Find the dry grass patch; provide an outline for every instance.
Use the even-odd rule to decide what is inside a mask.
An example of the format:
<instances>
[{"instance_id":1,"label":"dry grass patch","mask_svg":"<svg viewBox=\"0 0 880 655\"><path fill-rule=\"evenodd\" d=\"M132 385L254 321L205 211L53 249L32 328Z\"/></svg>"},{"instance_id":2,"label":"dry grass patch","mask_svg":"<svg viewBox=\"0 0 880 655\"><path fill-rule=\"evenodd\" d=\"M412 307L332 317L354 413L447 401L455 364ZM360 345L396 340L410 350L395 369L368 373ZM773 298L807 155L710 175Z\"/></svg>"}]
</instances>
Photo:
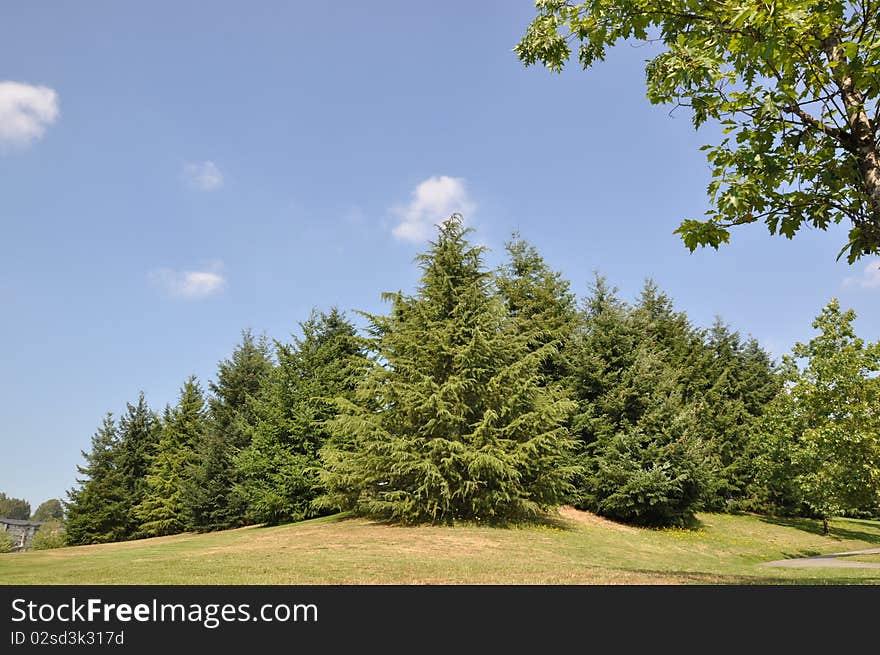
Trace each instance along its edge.
<instances>
[{"instance_id":1,"label":"dry grass patch","mask_svg":"<svg viewBox=\"0 0 880 655\"><path fill-rule=\"evenodd\" d=\"M403 527L339 516L274 527L251 527L209 534L190 534L120 543L0 556L0 583L15 584L466 584L578 584L880 583L880 569L797 570L762 567L763 562L801 555L866 549L880 545L880 522L843 520L833 521L831 537L816 533L814 522L775 521L753 516L701 515L699 525L689 530L634 529L567 506L544 524L499 529L480 525Z\"/></svg>"},{"instance_id":2,"label":"dry grass patch","mask_svg":"<svg viewBox=\"0 0 880 655\"><path fill-rule=\"evenodd\" d=\"M581 525L613 530L628 533L633 533L638 532L638 528L615 522L608 519L586 511L576 509L570 506L563 506L558 512L560 517L565 521L571 524Z\"/></svg>"}]
</instances>

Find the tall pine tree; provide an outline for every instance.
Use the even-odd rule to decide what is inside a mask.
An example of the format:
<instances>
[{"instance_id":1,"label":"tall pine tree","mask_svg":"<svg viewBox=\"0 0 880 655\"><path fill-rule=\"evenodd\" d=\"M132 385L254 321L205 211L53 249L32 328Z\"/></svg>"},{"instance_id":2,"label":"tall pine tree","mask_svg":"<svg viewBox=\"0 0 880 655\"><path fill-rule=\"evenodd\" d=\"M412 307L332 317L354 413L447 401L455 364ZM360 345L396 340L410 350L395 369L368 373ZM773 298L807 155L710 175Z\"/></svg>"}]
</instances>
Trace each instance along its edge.
<instances>
[{"instance_id":1,"label":"tall pine tree","mask_svg":"<svg viewBox=\"0 0 880 655\"><path fill-rule=\"evenodd\" d=\"M579 406L572 425L580 441L580 463L586 471L578 480L575 505L609 517L643 525L673 525L687 523L693 516L707 480L704 447L698 435L692 398L696 379L689 367L696 361L701 341L683 314L674 311L671 301L649 281L634 308L621 301L603 277L597 275L590 295L585 301L581 327L573 342L571 387Z\"/></svg>"},{"instance_id":2,"label":"tall pine tree","mask_svg":"<svg viewBox=\"0 0 880 655\"><path fill-rule=\"evenodd\" d=\"M314 312L301 324L302 336L294 338L294 344L277 344L277 365L268 377L265 391L255 407L255 421L252 442L236 459L241 481L237 489L246 498L248 506L247 516L252 521L274 523L300 520L315 516L322 510L312 504L321 490L318 483L319 451L329 436L324 422L336 416L336 409L331 401L338 397L350 397L364 366L361 341L354 327L338 309L334 308L328 313Z\"/></svg>"},{"instance_id":3,"label":"tall pine tree","mask_svg":"<svg viewBox=\"0 0 880 655\"><path fill-rule=\"evenodd\" d=\"M76 467L82 478L77 478L77 485L67 492L66 511L66 536L68 544L77 545L118 541L127 538L128 503L119 464L119 443L116 425L109 412L91 440L90 452L81 451L86 464Z\"/></svg>"},{"instance_id":4,"label":"tall pine tree","mask_svg":"<svg viewBox=\"0 0 880 655\"><path fill-rule=\"evenodd\" d=\"M531 350L528 336L512 329L507 309L491 287L491 276L483 269L483 249L469 245L459 216L454 215L440 226L439 235L428 252L417 257L423 274L416 295L386 294L393 307L388 316L369 315L375 359L352 401L339 399L340 415L328 423L333 437L323 451L326 464L322 477L328 491L322 502L364 514L403 522L506 521L529 519L561 502L570 489L569 451L573 445L564 424L574 406L555 385L544 385L539 367L557 352L552 344Z\"/></svg>"},{"instance_id":5,"label":"tall pine tree","mask_svg":"<svg viewBox=\"0 0 880 655\"><path fill-rule=\"evenodd\" d=\"M118 451L118 466L126 506L125 515L124 533L127 538L134 536L140 526L140 520L135 514L134 509L142 503L145 497L148 484L146 479L156 450L161 430L161 424L154 412L148 407L142 391L136 404L127 403L126 411L120 419L118 429L119 446Z\"/></svg>"},{"instance_id":6,"label":"tall pine tree","mask_svg":"<svg viewBox=\"0 0 880 655\"><path fill-rule=\"evenodd\" d=\"M692 519L706 483L705 449L697 434L694 410L683 400L684 390L680 375L649 345L644 343L637 348L632 365L620 372L619 380L599 402L605 409L606 430L594 444L594 467L588 479L586 498L588 507L605 516L636 524L657 526L684 525Z\"/></svg>"},{"instance_id":7,"label":"tall pine tree","mask_svg":"<svg viewBox=\"0 0 880 655\"><path fill-rule=\"evenodd\" d=\"M247 330L242 333L242 339L230 358L220 362L216 382L210 382L209 421L194 447L194 462L186 472L183 488L183 499L189 525L198 531L216 530L243 525L246 519L246 499L235 491L238 480L235 459L249 444L257 421L256 408L273 368L271 356L265 338L256 338Z\"/></svg>"},{"instance_id":8,"label":"tall pine tree","mask_svg":"<svg viewBox=\"0 0 880 655\"><path fill-rule=\"evenodd\" d=\"M704 493L703 502L706 509L717 511L749 506L745 498L756 474L754 454L751 450L752 435L765 408L780 390L781 382L769 356L753 338L745 341L718 318L706 335L703 358L699 361L700 367L695 376L698 380L695 399L699 434L706 444L713 471Z\"/></svg>"},{"instance_id":9,"label":"tall pine tree","mask_svg":"<svg viewBox=\"0 0 880 655\"><path fill-rule=\"evenodd\" d=\"M181 389L177 406L166 409L156 452L152 459L146 479L146 486L143 499L133 512L139 523L136 535L148 537L174 534L184 531L188 526L183 499L183 489L184 477L189 467L195 464L195 446L204 434L206 420L204 397L200 386L195 376L189 376Z\"/></svg>"},{"instance_id":10,"label":"tall pine tree","mask_svg":"<svg viewBox=\"0 0 880 655\"><path fill-rule=\"evenodd\" d=\"M530 348L537 350L546 344L553 344L557 349L556 355L546 359L542 365L542 372L548 382L560 382L568 373L567 348L577 323L577 312L576 297L570 290L570 283L558 272L552 270L534 246L525 241L518 233L514 233L505 246L508 256L507 262L501 267L496 276L496 286L505 303L515 329L528 336Z\"/></svg>"}]
</instances>

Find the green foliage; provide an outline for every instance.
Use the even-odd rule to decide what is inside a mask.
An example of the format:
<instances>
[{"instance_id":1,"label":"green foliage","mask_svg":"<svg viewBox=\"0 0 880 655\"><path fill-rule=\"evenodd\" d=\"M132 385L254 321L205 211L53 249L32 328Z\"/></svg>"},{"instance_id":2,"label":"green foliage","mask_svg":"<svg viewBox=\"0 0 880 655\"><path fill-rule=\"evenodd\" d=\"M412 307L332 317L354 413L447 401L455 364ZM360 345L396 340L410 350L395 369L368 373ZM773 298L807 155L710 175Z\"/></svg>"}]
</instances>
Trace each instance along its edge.
<instances>
[{"instance_id":1,"label":"green foliage","mask_svg":"<svg viewBox=\"0 0 880 655\"><path fill-rule=\"evenodd\" d=\"M573 443L563 425L574 406L555 385L545 385L539 367L558 351L551 343L532 351L528 334L512 328L505 304L491 289L491 276L482 268L482 249L469 245L458 215L441 224L438 238L429 251L417 258L423 273L416 295L385 294L393 306L388 316L369 315L373 360L367 375L360 382L353 400L338 398L339 415L327 423L333 437L322 451L326 465L320 476L328 491L320 501L325 506L351 509L361 514L408 523L452 523L459 520L499 522L531 518L562 501L569 492L573 469L568 460Z\"/></svg>"},{"instance_id":2,"label":"green foliage","mask_svg":"<svg viewBox=\"0 0 880 655\"><path fill-rule=\"evenodd\" d=\"M578 480L573 503L612 518L643 525L682 525L689 522L698 508L708 505L726 509L729 496L746 485L749 476L742 458L741 442L746 438L745 418L760 412L774 388L768 357L753 344L741 345L739 337L718 324L708 336L691 325L685 313L675 311L672 300L648 280L635 306L626 305L598 274L583 309L582 322L572 344L572 373L569 383L579 406L571 424L580 441L578 460L585 472Z\"/></svg>"},{"instance_id":3,"label":"green foliage","mask_svg":"<svg viewBox=\"0 0 880 655\"><path fill-rule=\"evenodd\" d=\"M15 540L5 531L0 531L0 553L10 553L15 546Z\"/></svg>"},{"instance_id":4,"label":"green foliage","mask_svg":"<svg viewBox=\"0 0 880 655\"><path fill-rule=\"evenodd\" d=\"M527 336L530 349L536 350L551 343L558 351L543 362L541 371L548 382L559 382L567 375L568 369L566 350L578 321L575 295L570 290L570 283L558 272L552 270L535 248L515 232L505 245L509 258L496 275L495 284L517 331Z\"/></svg>"},{"instance_id":5,"label":"green foliage","mask_svg":"<svg viewBox=\"0 0 880 655\"><path fill-rule=\"evenodd\" d=\"M81 451L86 465L77 467L77 471L84 478L78 478L76 486L67 492L66 512L67 516L66 524L67 540L71 545L111 542L122 540L128 536L127 527L128 510L130 506L119 461L120 457L120 445L117 428L112 416L109 412L92 438L90 452Z\"/></svg>"},{"instance_id":6,"label":"green foliage","mask_svg":"<svg viewBox=\"0 0 880 655\"><path fill-rule=\"evenodd\" d=\"M29 502L25 500L8 496L4 493L0 491L0 517L21 520L29 520L31 512L31 507Z\"/></svg>"},{"instance_id":7,"label":"green foliage","mask_svg":"<svg viewBox=\"0 0 880 655\"><path fill-rule=\"evenodd\" d=\"M755 477L748 489L751 508L761 512L785 515L804 515L810 513L810 509L804 503L804 497L797 480L797 470L792 459L796 437L804 431L801 419L795 409L795 400L788 390L783 390L767 407L760 420L756 425L749 452L754 458ZM790 380L798 376L793 360L787 360L784 364L783 379Z\"/></svg>"},{"instance_id":8,"label":"green foliage","mask_svg":"<svg viewBox=\"0 0 880 655\"><path fill-rule=\"evenodd\" d=\"M786 389L769 408L761 425L757 447L759 470L755 495L770 507L792 512L804 505L815 515L824 518L835 515L861 513L875 516L880 514L880 417L876 411L880 403L880 343L866 344L853 330L854 311L841 309L837 299L832 299L812 325L820 333L808 342L795 344L792 357L785 357ZM803 369L797 369L797 359L804 362Z\"/></svg>"},{"instance_id":9,"label":"green foliage","mask_svg":"<svg viewBox=\"0 0 880 655\"><path fill-rule=\"evenodd\" d=\"M798 482L806 502L822 517L863 509L880 514L880 415L877 411L880 401L880 343L867 344L855 335L852 324L856 316L852 310L842 311L836 298L832 299L812 325L820 333L806 344L798 343L793 350L794 357L806 360L806 367L792 381L790 392L794 402L796 421L803 426L792 452L793 464L799 472Z\"/></svg>"},{"instance_id":10,"label":"green foliage","mask_svg":"<svg viewBox=\"0 0 880 655\"><path fill-rule=\"evenodd\" d=\"M134 536L140 528L141 520L134 511L143 503L148 487L147 476L155 455L162 429L159 419L150 409L145 401L144 394L140 393L136 405L127 403L126 413L120 418L118 432L119 439L118 450L118 471L120 475L126 516L123 529L126 539Z\"/></svg>"},{"instance_id":11,"label":"green foliage","mask_svg":"<svg viewBox=\"0 0 880 655\"><path fill-rule=\"evenodd\" d=\"M216 382L210 382L209 416L206 428L197 440L194 450L194 463L186 471L183 484L183 500L189 526L200 531L215 530L239 526L245 522L246 500L235 491L237 476L234 459L250 442L257 420L255 406L271 374L272 362L265 338L255 339L249 331L243 331L241 341L230 358L220 363Z\"/></svg>"},{"instance_id":12,"label":"green foliage","mask_svg":"<svg viewBox=\"0 0 880 655\"><path fill-rule=\"evenodd\" d=\"M708 478L702 504L704 508L716 511L748 507L749 487L756 474L754 455L751 451L752 435L766 407L778 395L782 380L769 356L754 339L745 340L718 319L705 337L702 360L695 362L700 381L695 400L696 417L698 433L706 444L713 474Z\"/></svg>"},{"instance_id":13,"label":"green foliage","mask_svg":"<svg viewBox=\"0 0 880 655\"><path fill-rule=\"evenodd\" d=\"M842 249L851 263L863 256L880 252L880 147L878 143L878 97L880 90L880 6L875 0L747 0L709 3L693 0L671 3L661 0L588 0L579 4L556 0L536 0L537 14L514 51L526 66L540 62L558 73L572 55L572 44L578 44L577 58L585 69L604 59L608 48L623 40L662 42L662 51L646 65L647 96L651 102L689 107L695 128L714 120L724 131L719 143L704 146L713 174L707 191L711 204L704 220L684 220L678 230L689 250L728 242L730 227L763 220L771 233L791 238L804 226L825 229L834 222L850 221L849 239Z\"/></svg>"},{"instance_id":14,"label":"green foliage","mask_svg":"<svg viewBox=\"0 0 880 655\"><path fill-rule=\"evenodd\" d=\"M64 519L64 510L61 501L53 498L42 503L33 514L32 520L40 522L45 522L54 520L61 521Z\"/></svg>"},{"instance_id":15,"label":"green foliage","mask_svg":"<svg viewBox=\"0 0 880 655\"><path fill-rule=\"evenodd\" d=\"M195 465L194 448L204 433L206 419L203 393L195 376L190 376L181 389L178 404L173 408L166 409L156 452L153 457L147 474L143 501L132 511L139 523L137 536L159 536L179 533L188 528L183 500L183 478L189 467Z\"/></svg>"},{"instance_id":16,"label":"green foliage","mask_svg":"<svg viewBox=\"0 0 880 655\"><path fill-rule=\"evenodd\" d=\"M66 545L66 537L63 523L58 520L51 520L44 523L37 531L33 538L29 547L30 550L45 550L59 548Z\"/></svg>"},{"instance_id":17,"label":"green foliage","mask_svg":"<svg viewBox=\"0 0 880 655\"><path fill-rule=\"evenodd\" d=\"M706 473L704 464L705 454L702 442L695 436L696 428L694 416L681 398L681 385L677 375L648 349L640 346L632 366L622 372L620 382L612 392L612 399L639 405L631 423L626 418L618 424L612 436L601 439L595 445L596 469L590 481L590 500L598 513L621 520L642 525L682 525L691 520L702 490Z\"/></svg>"},{"instance_id":18,"label":"green foliage","mask_svg":"<svg viewBox=\"0 0 880 655\"><path fill-rule=\"evenodd\" d=\"M324 422L337 416L333 398L349 398L364 365L361 342L354 327L341 312L334 308L328 313L313 312L309 319L301 323L302 337L295 337L292 345L277 343L277 366L268 376L265 390L254 408L255 421L252 441L236 459L240 480L237 490L247 501L247 518L257 522L276 523L299 520L317 515L321 511L312 504L321 491L318 479L320 464L318 452L329 436Z\"/></svg>"}]
</instances>

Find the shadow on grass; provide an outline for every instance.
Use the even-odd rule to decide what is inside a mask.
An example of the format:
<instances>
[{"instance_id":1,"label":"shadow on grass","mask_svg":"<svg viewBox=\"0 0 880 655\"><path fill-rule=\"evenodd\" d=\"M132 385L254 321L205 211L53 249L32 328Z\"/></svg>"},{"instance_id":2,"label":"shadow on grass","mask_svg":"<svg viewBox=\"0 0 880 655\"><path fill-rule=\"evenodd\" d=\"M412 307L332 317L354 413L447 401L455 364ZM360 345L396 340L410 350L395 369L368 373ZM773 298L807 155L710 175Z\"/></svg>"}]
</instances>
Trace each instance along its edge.
<instances>
[{"instance_id":1,"label":"shadow on grass","mask_svg":"<svg viewBox=\"0 0 880 655\"><path fill-rule=\"evenodd\" d=\"M831 522L829 526L829 535L824 535L821 520L795 517L781 517L763 516L759 518L763 522L781 526L794 528L802 531L836 540L857 540L880 545L880 532L872 532L840 527Z\"/></svg>"},{"instance_id":2,"label":"shadow on grass","mask_svg":"<svg viewBox=\"0 0 880 655\"><path fill-rule=\"evenodd\" d=\"M257 523L240 527L234 529L241 530L247 529L266 530L285 527L337 523L352 518L358 518L352 512L337 512L331 514L299 520L291 520L276 522Z\"/></svg>"},{"instance_id":3,"label":"shadow on grass","mask_svg":"<svg viewBox=\"0 0 880 655\"><path fill-rule=\"evenodd\" d=\"M695 532L703 529L705 525L700 519L695 516L687 518L681 524L669 526L650 524L631 523L606 517L584 510L578 510L594 516L600 520L616 526L656 532L679 531ZM578 521L555 514L536 519L525 525L547 527L570 531L578 529L579 525Z\"/></svg>"},{"instance_id":4,"label":"shadow on grass","mask_svg":"<svg viewBox=\"0 0 880 655\"><path fill-rule=\"evenodd\" d=\"M815 550L809 549L803 549L796 552L782 552L783 558L781 559L799 559L818 556L823 554L820 552Z\"/></svg>"},{"instance_id":5,"label":"shadow on grass","mask_svg":"<svg viewBox=\"0 0 880 655\"><path fill-rule=\"evenodd\" d=\"M804 575L803 577L789 578L738 574L717 574L701 572L688 572L645 569L618 569L622 571L636 572L660 579L674 578L676 582L660 582L656 584L664 585L677 584L706 586L766 585L770 586L833 585L875 585L880 584L880 576L862 577L830 577L819 572L814 575Z\"/></svg>"},{"instance_id":6,"label":"shadow on grass","mask_svg":"<svg viewBox=\"0 0 880 655\"><path fill-rule=\"evenodd\" d=\"M361 514L351 511L344 511L299 521L255 524L246 526L238 529L253 529L262 530L299 525L309 525L337 523L352 519L358 519L366 521L373 525L410 528L425 527L519 529L526 528L543 528L569 532L578 530L580 526L579 522L555 512L549 512L535 516L484 521L476 520L454 520L446 522L416 521L410 522ZM705 527L702 521L694 516L675 526L660 526L647 524L629 523L600 516L584 510L577 510L593 516L598 520L625 527L661 532L666 531L699 531Z\"/></svg>"}]
</instances>

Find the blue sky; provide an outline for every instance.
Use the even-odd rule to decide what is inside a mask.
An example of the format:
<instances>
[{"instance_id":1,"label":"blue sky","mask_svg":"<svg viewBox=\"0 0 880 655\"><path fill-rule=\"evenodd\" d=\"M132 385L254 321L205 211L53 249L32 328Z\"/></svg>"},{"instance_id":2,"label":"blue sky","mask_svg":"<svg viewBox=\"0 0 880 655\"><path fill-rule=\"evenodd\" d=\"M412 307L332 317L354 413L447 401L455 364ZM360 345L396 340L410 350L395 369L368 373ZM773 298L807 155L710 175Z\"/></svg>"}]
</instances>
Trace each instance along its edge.
<instances>
[{"instance_id":1,"label":"blue sky","mask_svg":"<svg viewBox=\"0 0 880 655\"><path fill-rule=\"evenodd\" d=\"M574 67L560 75L520 65L512 50L534 12L531 2L213 2L92 2L84 3L3 3L0 14L0 490L38 504L71 488L81 456L106 410L119 414L141 389L156 410L173 401L184 378L194 372L205 384L247 327L285 341L313 306L382 311L381 291L412 288L419 274L413 262L435 220L461 209L495 265L512 230L518 229L583 295L596 268L631 299L650 275L697 324L709 325L716 314L778 355L811 336L810 322L832 295L857 311L860 336L880 339L880 273L871 259L852 266L834 260L844 241L845 228L803 233L792 241L770 236L760 224L739 229L727 247L690 254L672 232L682 218L702 216L709 170L698 146L713 139L712 129L695 133L686 115L650 105L644 97L644 62L652 50L624 45L589 73Z\"/></svg>"}]
</instances>

